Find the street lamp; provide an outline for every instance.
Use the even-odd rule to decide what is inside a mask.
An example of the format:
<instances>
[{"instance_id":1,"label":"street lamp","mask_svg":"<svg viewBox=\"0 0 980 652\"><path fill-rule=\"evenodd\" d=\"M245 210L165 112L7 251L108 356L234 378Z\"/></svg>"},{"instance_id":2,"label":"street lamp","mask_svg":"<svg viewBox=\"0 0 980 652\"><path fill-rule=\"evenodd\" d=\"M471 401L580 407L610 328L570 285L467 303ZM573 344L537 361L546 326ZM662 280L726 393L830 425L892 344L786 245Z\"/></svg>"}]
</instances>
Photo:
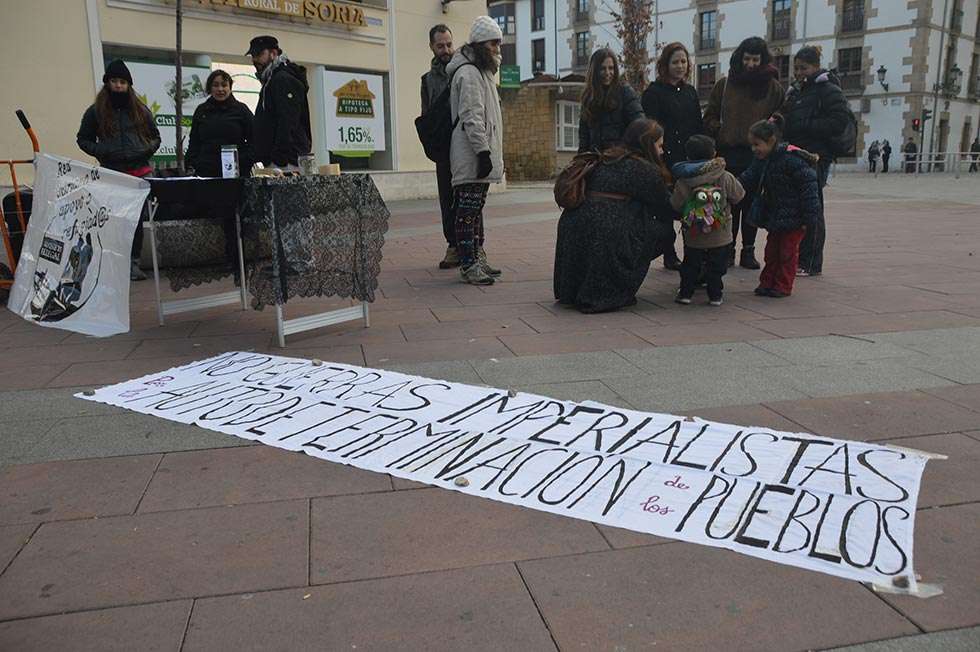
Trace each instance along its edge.
<instances>
[{"instance_id":1,"label":"street lamp","mask_svg":"<svg viewBox=\"0 0 980 652\"><path fill-rule=\"evenodd\" d=\"M949 105L951 100L958 96L962 89L962 82L963 72L955 62L947 73L942 83L935 84L934 91L943 95L944 101L944 110L949 110Z\"/></svg>"},{"instance_id":2,"label":"street lamp","mask_svg":"<svg viewBox=\"0 0 980 652\"><path fill-rule=\"evenodd\" d=\"M885 82L887 70L883 64L876 71L879 84L881 85L885 92L889 92L889 84Z\"/></svg>"}]
</instances>

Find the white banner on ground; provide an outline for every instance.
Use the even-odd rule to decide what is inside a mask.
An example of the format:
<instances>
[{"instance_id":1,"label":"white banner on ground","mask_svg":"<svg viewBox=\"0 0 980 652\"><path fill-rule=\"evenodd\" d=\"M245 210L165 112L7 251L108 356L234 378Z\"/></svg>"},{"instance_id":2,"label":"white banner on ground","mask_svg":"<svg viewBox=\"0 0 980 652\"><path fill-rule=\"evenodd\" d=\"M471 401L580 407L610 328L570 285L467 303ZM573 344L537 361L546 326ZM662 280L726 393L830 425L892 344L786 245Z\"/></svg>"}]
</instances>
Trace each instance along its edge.
<instances>
[{"instance_id":1,"label":"white banner on ground","mask_svg":"<svg viewBox=\"0 0 980 652\"><path fill-rule=\"evenodd\" d=\"M35 159L35 180L33 209L7 306L25 319L42 325L97 336L108 336L129 331L130 254L134 235L143 205L149 192L149 184L141 179L77 161L40 153Z\"/></svg>"},{"instance_id":2,"label":"white banner on ground","mask_svg":"<svg viewBox=\"0 0 980 652\"><path fill-rule=\"evenodd\" d=\"M646 533L724 548L766 559L851 579L916 590L912 556L915 507L926 456L881 445L711 422L689 417L632 411L591 402L578 403L335 363L325 363L237 351L101 389L86 398L349 465L512 504Z\"/></svg>"}]
</instances>

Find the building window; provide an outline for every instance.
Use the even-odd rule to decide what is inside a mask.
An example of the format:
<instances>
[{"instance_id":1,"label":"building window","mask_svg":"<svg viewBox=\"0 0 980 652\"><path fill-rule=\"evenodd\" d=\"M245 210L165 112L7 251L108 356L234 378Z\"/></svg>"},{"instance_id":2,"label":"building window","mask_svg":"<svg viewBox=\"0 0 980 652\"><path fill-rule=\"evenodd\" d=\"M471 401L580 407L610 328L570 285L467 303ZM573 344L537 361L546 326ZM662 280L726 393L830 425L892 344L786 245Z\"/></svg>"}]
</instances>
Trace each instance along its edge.
<instances>
[{"instance_id":1,"label":"building window","mask_svg":"<svg viewBox=\"0 0 980 652\"><path fill-rule=\"evenodd\" d=\"M699 17L699 50L713 49L716 47L717 35L716 21L717 15L717 11L707 11L701 13Z\"/></svg>"},{"instance_id":2,"label":"building window","mask_svg":"<svg viewBox=\"0 0 980 652\"><path fill-rule=\"evenodd\" d=\"M844 0L843 4L842 21L842 32L852 32L864 30L864 0Z\"/></svg>"},{"instance_id":3,"label":"building window","mask_svg":"<svg viewBox=\"0 0 980 652\"><path fill-rule=\"evenodd\" d=\"M531 5L531 31L540 31L545 29L545 5L544 0L532 0Z\"/></svg>"},{"instance_id":4,"label":"building window","mask_svg":"<svg viewBox=\"0 0 980 652\"><path fill-rule=\"evenodd\" d=\"M516 44L502 44L500 48L501 54L501 65L517 65L516 54Z\"/></svg>"},{"instance_id":5,"label":"building window","mask_svg":"<svg viewBox=\"0 0 980 652\"><path fill-rule=\"evenodd\" d=\"M489 16L498 23L504 35L516 34L515 17L515 5L512 3L504 3L492 6L488 8Z\"/></svg>"},{"instance_id":6,"label":"building window","mask_svg":"<svg viewBox=\"0 0 980 652\"><path fill-rule=\"evenodd\" d=\"M584 66L588 64L589 56L589 32L577 32L575 35L575 66Z\"/></svg>"},{"instance_id":7,"label":"building window","mask_svg":"<svg viewBox=\"0 0 980 652\"><path fill-rule=\"evenodd\" d=\"M545 39L536 39L532 41L532 73L537 73L544 72L545 68Z\"/></svg>"},{"instance_id":8,"label":"building window","mask_svg":"<svg viewBox=\"0 0 980 652\"><path fill-rule=\"evenodd\" d=\"M772 40L776 41L783 40L790 40L791 36L791 0L774 0L772 8Z\"/></svg>"},{"instance_id":9,"label":"building window","mask_svg":"<svg viewBox=\"0 0 980 652\"><path fill-rule=\"evenodd\" d=\"M775 57L775 65L779 73L779 80L785 88L788 86L791 80L790 77L791 73L790 68L790 55L779 55Z\"/></svg>"},{"instance_id":10,"label":"building window","mask_svg":"<svg viewBox=\"0 0 980 652\"><path fill-rule=\"evenodd\" d=\"M862 58L862 47L857 47L838 50L838 65L837 70L841 78L843 91L859 91L864 89Z\"/></svg>"},{"instance_id":11,"label":"building window","mask_svg":"<svg viewBox=\"0 0 980 652\"><path fill-rule=\"evenodd\" d=\"M560 101L556 103L556 143L558 151L577 151L579 144L578 135L581 104L576 102Z\"/></svg>"},{"instance_id":12,"label":"building window","mask_svg":"<svg viewBox=\"0 0 980 652\"><path fill-rule=\"evenodd\" d=\"M589 16L589 0L576 0L576 20L588 20Z\"/></svg>"},{"instance_id":13,"label":"building window","mask_svg":"<svg viewBox=\"0 0 980 652\"><path fill-rule=\"evenodd\" d=\"M710 64L699 64L697 67L697 88L700 99L705 99L709 96L716 82L716 74L717 66L714 62Z\"/></svg>"}]
</instances>

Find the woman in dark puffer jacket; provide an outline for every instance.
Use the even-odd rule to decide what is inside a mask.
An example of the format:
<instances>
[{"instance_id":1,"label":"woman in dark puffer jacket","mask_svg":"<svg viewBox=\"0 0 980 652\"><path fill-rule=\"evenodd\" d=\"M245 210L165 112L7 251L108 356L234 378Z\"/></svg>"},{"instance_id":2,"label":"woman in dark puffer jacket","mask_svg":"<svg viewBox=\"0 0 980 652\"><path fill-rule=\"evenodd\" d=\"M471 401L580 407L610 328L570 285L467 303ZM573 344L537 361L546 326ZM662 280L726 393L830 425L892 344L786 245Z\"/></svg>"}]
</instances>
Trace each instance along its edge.
<instances>
[{"instance_id":1,"label":"woman in dark puffer jacket","mask_svg":"<svg viewBox=\"0 0 980 652\"><path fill-rule=\"evenodd\" d=\"M602 150L614 145L621 144L626 130L634 120L644 117L643 111L638 94L621 78L616 56L611 50L604 48L597 51L592 55L587 72L586 86L583 93L579 131L579 152Z\"/></svg>"},{"instance_id":2,"label":"woman in dark puffer jacket","mask_svg":"<svg viewBox=\"0 0 980 652\"><path fill-rule=\"evenodd\" d=\"M799 276L817 275L822 273L823 253L825 238L825 226L823 206L823 189L826 184L830 165L834 157L830 145L830 138L844 131L850 119L850 109L841 88L840 80L834 73L821 67L821 54L819 48L806 45L794 56L794 71L796 80L787 94L785 102L781 111L786 120L785 141L819 156L817 171L821 209L816 221L801 243Z\"/></svg>"}]
</instances>

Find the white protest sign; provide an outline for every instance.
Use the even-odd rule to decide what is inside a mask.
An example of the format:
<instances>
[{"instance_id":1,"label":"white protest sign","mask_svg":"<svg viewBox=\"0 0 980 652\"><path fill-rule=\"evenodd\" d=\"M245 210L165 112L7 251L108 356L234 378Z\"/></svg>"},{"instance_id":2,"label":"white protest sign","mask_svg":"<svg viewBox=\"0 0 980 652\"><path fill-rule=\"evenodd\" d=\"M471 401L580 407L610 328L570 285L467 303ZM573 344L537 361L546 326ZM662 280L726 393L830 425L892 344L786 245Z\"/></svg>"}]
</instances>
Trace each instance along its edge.
<instances>
[{"instance_id":1,"label":"white protest sign","mask_svg":"<svg viewBox=\"0 0 980 652\"><path fill-rule=\"evenodd\" d=\"M39 153L35 160L35 181L33 210L7 305L9 309L25 319L42 325L97 336L106 336L129 331L130 254L134 235L143 205L149 193L149 184L142 179L64 158Z\"/></svg>"},{"instance_id":2,"label":"white protest sign","mask_svg":"<svg viewBox=\"0 0 980 652\"><path fill-rule=\"evenodd\" d=\"M176 71L174 65L155 64L127 61L126 64L132 74L134 91L153 113L155 123L161 134L161 146L151 159L155 162L167 162L176 160ZM184 150L188 146L193 114L197 106L207 99L206 80L211 71L208 67L182 66L182 102Z\"/></svg>"},{"instance_id":3,"label":"white protest sign","mask_svg":"<svg viewBox=\"0 0 980 652\"><path fill-rule=\"evenodd\" d=\"M915 506L926 457L905 449L753 427L743 427L663 414L638 412L590 402L577 403L342 364L326 363L236 351L78 396L365 469L508 503L628 529L718 547L855 580L917 590L912 556Z\"/></svg>"},{"instance_id":4,"label":"white protest sign","mask_svg":"<svg viewBox=\"0 0 980 652\"><path fill-rule=\"evenodd\" d=\"M383 81L380 75L323 70L323 82L326 146L329 151L340 152L361 152L384 151L386 147L385 132L385 103Z\"/></svg>"}]
</instances>

